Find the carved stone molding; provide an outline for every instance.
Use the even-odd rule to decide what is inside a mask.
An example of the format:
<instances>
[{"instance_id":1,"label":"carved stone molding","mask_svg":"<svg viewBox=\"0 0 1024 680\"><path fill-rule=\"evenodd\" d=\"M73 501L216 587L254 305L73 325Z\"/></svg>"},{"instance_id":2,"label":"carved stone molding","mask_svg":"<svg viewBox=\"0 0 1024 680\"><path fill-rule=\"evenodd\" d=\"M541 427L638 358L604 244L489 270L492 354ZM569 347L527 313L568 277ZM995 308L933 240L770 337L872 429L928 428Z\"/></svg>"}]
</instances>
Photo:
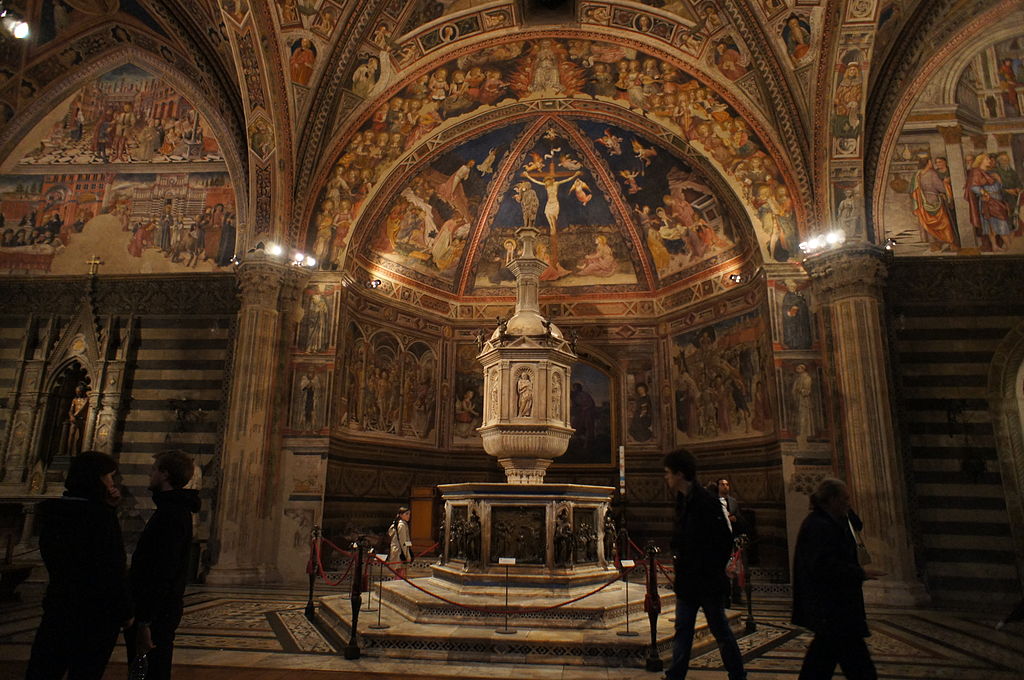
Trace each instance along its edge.
<instances>
[{"instance_id":1,"label":"carved stone molding","mask_svg":"<svg viewBox=\"0 0 1024 680\"><path fill-rule=\"evenodd\" d=\"M882 248L868 244L859 244L813 255L804 260L803 265L810 278L812 291L817 301L823 305L841 299L853 297L867 297L881 300L892 256L890 252Z\"/></svg>"}]
</instances>

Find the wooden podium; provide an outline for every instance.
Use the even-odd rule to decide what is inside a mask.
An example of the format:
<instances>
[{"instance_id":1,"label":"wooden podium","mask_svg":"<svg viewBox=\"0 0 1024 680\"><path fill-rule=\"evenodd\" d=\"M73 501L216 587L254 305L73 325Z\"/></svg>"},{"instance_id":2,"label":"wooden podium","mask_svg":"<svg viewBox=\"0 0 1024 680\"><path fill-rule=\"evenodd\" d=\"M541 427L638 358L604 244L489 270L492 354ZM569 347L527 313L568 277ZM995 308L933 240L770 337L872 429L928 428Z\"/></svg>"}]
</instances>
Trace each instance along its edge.
<instances>
[{"instance_id":1,"label":"wooden podium","mask_svg":"<svg viewBox=\"0 0 1024 680\"><path fill-rule=\"evenodd\" d=\"M410 531L413 545L413 551L416 555L432 546L437 540L435 536L438 515L437 511L438 503L435 487L419 487L413 486L410 492L410 502L409 506L412 514Z\"/></svg>"}]
</instances>

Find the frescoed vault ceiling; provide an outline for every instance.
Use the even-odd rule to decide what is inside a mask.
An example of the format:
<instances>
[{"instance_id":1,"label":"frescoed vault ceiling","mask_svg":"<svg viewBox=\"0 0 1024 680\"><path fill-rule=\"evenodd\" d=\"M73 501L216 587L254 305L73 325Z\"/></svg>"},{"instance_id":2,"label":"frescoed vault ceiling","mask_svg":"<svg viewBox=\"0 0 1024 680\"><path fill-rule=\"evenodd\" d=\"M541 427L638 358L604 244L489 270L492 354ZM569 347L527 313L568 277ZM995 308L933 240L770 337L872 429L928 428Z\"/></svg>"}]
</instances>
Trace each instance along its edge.
<instances>
[{"instance_id":1,"label":"frescoed vault ceiling","mask_svg":"<svg viewBox=\"0 0 1024 680\"><path fill-rule=\"evenodd\" d=\"M906 179L917 170L892 150L925 151L896 138L908 112L903 91L917 91L944 62L962 60L965 47L1020 7L1013 0L743 1L695 0L489 0L12 0L9 5L34 26L30 41L0 41L0 163L12 177L48 154L38 147L42 121L84 86L122 67L150 74L190 102L218 156L188 155L188 176L219 173L213 185L235 188L238 252L271 241L316 255L327 271L367 270L454 298L507 298L506 245L519 222L536 221L552 262L545 283L548 293L643 296L742 266L797 267L799 241L837 224L858 240L915 234L913 191L875 176L891 172ZM973 153L1006 154L1018 174L1017 130L1002 123L1014 113L1013 93L995 93L979 100L974 121L960 121ZM89 166L113 179L140 171L145 141L116 160L79 140L64 140L72 165L92 154ZM935 246L924 230L911 249L945 253L1004 252L999 240L961 235L958 248ZM119 139L148 139L147 125L139 117ZM202 210L182 213L183 224L198 223ZM140 223L159 222L160 214L137 214ZM899 195L883 216L886 191ZM942 150L933 137L927 150L936 159ZM85 121L82 135L94 134L96 122ZM969 211L957 218L960 232L969 222ZM997 87L1018 87L1016 74Z\"/></svg>"}]
</instances>

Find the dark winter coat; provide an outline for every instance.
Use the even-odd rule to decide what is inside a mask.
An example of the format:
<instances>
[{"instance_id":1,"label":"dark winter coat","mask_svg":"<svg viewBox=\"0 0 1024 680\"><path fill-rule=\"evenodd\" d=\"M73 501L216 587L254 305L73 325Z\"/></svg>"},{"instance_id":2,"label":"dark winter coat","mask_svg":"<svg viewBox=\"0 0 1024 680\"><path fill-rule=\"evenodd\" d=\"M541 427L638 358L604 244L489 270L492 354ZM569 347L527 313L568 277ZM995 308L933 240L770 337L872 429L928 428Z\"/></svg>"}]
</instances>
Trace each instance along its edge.
<instances>
[{"instance_id":1,"label":"dark winter coat","mask_svg":"<svg viewBox=\"0 0 1024 680\"><path fill-rule=\"evenodd\" d=\"M39 530L39 548L50 579L43 600L44 610L67 616L101 617L121 624L129 618L126 572L126 557L115 509L100 501L66 496L41 502L36 511Z\"/></svg>"},{"instance_id":2,"label":"dark winter coat","mask_svg":"<svg viewBox=\"0 0 1024 680\"><path fill-rule=\"evenodd\" d=\"M840 636L868 636L862 586L866 574L858 563L856 543L846 520L841 522L822 510L814 510L804 521L799 532L795 551L793 575L793 599L792 622L821 634Z\"/></svg>"},{"instance_id":3,"label":"dark winter coat","mask_svg":"<svg viewBox=\"0 0 1024 680\"><path fill-rule=\"evenodd\" d=\"M132 558L131 575L132 594L134 599L134 615L137 621L146 622L175 619L180 616L183 604L183 597L188 578L188 569L192 538L192 514L199 511L201 504L196 490L177 489L156 492L153 497L157 508L143 530Z\"/></svg>"},{"instance_id":4,"label":"dark winter coat","mask_svg":"<svg viewBox=\"0 0 1024 680\"><path fill-rule=\"evenodd\" d=\"M720 601L729 593L729 585L725 570L733 548L732 536L720 502L699 484L693 484L689 495L677 494L674 525L671 545L674 557L676 594L689 603Z\"/></svg>"}]
</instances>

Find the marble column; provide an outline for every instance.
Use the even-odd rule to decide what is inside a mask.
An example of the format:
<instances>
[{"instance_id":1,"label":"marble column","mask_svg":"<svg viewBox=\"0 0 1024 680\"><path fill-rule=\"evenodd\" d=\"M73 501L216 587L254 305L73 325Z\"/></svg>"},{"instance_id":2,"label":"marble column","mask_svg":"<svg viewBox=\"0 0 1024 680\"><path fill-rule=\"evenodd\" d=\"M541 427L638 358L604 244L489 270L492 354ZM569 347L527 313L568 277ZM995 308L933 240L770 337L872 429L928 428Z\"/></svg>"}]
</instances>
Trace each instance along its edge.
<instances>
[{"instance_id":1,"label":"marble column","mask_svg":"<svg viewBox=\"0 0 1024 680\"><path fill-rule=\"evenodd\" d=\"M276 390L279 386L277 376L280 327L279 298L289 265L259 249L247 255L237 271L241 303L235 340L230 390L213 529L215 538L215 563L205 581L212 584L262 583L275 580L272 567L273 555L267 551L264 532L272 529L272 509L268 501L271 495L272 443L271 432Z\"/></svg>"},{"instance_id":2,"label":"marble column","mask_svg":"<svg viewBox=\"0 0 1024 680\"><path fill-rule=\"evenodd\" d=\"M849 484L853 506L864 521L863 539L872 557L871 568L885 572L885 577L865 583L865 597L870 601L888 604L920 604L928 598L916 574L909 524L906 484L894 419L883 294L891 252L870 244L856 244L814 255L803 261L821 314L828 327L825 352L834 376L833 389L840 430L835 463L837 474Z\"/></svg>"}]
</instances>

